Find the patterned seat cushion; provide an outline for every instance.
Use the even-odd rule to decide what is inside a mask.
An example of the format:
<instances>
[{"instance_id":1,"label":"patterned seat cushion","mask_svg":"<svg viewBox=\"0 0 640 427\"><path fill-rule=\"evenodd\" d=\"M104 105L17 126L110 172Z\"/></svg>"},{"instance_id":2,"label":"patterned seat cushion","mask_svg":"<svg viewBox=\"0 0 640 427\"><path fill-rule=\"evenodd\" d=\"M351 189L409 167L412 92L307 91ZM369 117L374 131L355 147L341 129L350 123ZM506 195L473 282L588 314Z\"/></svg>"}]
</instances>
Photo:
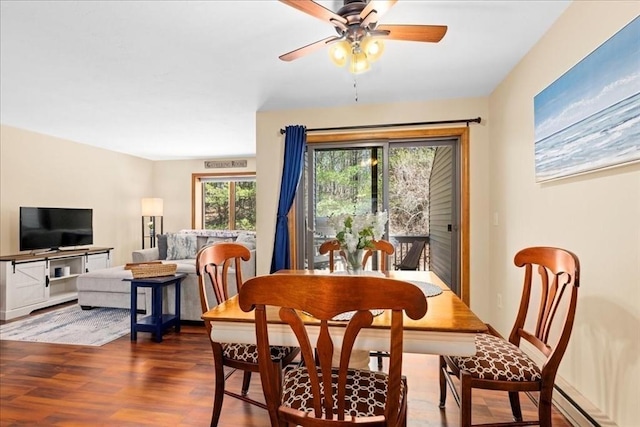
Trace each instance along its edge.
<instances>
[{"instance_id":1,"label":"patterned seat cushion","mask_svg":"<svg viewBox=\"0 0 640 427\"><path fill-rule=\"evenodd\" d=\"M349 369L347 375L347 381L346 398L348 402L346 406L348 415L363 417L367 416L384 415L388 381L388 375L383 372L375 372L363 370ZM305 412L313 412L313 403L311 385L306 367L299 367L285 373L283 381L283 390L282 405L288 407ZM400 393L400 403L404 397L406 386L406 378L402 377ZM338 370L333 370L332 374L334 385L334 395L336 394ZM334 413L337 413L337 402L334 401ZM321 382L321 393L325 393Z\"/></svg>"},{"instance_id":2,"label":"patterned seat cushion","mask_svg":"<svg viewBox=\"0 0 640 427\"><path fill-rule=\"evenodd\" d=\"M258 362L258 356L257 345L252 344L224 343L222 344L223 351L223 355L225 358L257 364ZM282 359L291 353L296 347L276 346L271 346L271 360L276 361Z\"/></svg>"},{"instance_id":3,"label":"patterned seat cushion","mask_svg":"<svg viewBox=\"0 0 640 427\"><path fill-rule=\"evenodd\" d=\"M536 381L541 379L541 374L537 365L522 351L518 347L503 339L487 334L477 334L475 338L475 343L477 350L476 356L466 357L449 357L459 369L469 372L472 376L477 378L512 381Z\"/></svg>"}]
</instances>

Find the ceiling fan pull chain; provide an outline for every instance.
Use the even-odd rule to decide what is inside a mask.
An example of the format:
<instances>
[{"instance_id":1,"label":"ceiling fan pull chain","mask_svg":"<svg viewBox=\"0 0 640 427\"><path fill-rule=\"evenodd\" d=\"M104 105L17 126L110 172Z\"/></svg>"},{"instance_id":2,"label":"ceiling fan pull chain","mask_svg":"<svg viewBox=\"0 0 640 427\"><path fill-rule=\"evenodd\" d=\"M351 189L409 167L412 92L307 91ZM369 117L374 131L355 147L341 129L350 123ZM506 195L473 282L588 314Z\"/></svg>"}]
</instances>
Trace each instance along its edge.
<instances>
[{"instance_id":1,"label":"ceiling fan pull chain","mask_svg":"<svg viewBox=\"0 0 640 427\"><path fill-rule=\"evenodd\" d=\"M354 83L353 85L355 93L355 101L357 104L358 100L358 94L357 81L354 75Z\"/></svg>"}]
</instances>

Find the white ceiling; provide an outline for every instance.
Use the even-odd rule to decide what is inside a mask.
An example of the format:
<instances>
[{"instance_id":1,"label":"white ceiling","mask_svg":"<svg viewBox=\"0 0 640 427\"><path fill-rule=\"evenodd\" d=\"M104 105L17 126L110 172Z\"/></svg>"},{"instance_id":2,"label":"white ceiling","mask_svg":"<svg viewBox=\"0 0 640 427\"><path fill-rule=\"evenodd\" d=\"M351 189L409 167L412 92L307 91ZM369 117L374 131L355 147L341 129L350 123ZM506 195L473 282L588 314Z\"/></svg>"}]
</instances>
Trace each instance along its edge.
<instances>
[{"instance_id":1,"label":"white ceiling","mask_svg":"<svg viewBox=\"0 0 640 427\"><path fill-rule=\"evenodd\" d=\"M277 56L336 33L332 26L274 0L200 1L0 1L0 123L154 160L250 156L255 154L255 111L347 105L355 105L354 78L345 70L331 65L326 52L319 51L289 63L280 61ZM383 24L433 24L449 26L447 34L439 44L396 41L387 41L384 55L367 73L357 76L358 104L487 96L547 30L568 5L568 0L540 1L432 1L401 0L379 21ZM342 5L342 1L320 1L326 7L335 11Z\"/></svg>"}]
</instances>

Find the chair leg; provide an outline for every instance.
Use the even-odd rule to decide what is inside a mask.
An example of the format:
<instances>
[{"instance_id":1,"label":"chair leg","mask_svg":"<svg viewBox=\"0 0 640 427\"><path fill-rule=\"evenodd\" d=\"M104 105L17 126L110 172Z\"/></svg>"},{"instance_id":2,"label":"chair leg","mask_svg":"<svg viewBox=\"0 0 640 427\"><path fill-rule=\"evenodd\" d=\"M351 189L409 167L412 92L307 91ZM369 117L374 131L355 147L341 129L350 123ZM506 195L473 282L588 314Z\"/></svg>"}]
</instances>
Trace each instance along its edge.
<instances>
[{"instance_id":1,"label":"chair leg","mask_svg":"<svg viewBox=\"0 0 640 427\"><path fill-rule=\"evenodd\" d=\"M546 391L544 387L540 394L538 407L539 417L539 423L540 427L551 427L552 423L551 421L552 417L552 388L548 387Z\"/></svg>"},{"instance_id":2,"label":"chair leg","mask_svg":"<svg viewBox=\"0 0 640 427\"><path fill-rule=\"evenodd\" d=\"M383 365L382 355L378 354L377 359L378 370L381 371L382 371Z\"/></svg>"},{"instance_id":3,"label":"chair leg","mask_svg":"<svg viewBox=\"0 0 640 427\"><path fill-rule=\"evenodd\" d=\"M219 421L224 395L225 382L224 373L221 359L219 364L214 357L215 371L215 380L214 397L212 415L210 427L216 427Z\"/></svg>"},{"instance_id":4,"label":"chair leg","mask_svg":"<svg viewBox=\"0 0 640 427\"><path fill-rule=\"evenodd\" d=\"M241 391L242 396L247 396L249 388L251 377L251 371L244 371L242 389L242 393Z\"/></svg>"},{"instance_id":5,"label":"chair leg","mask_svg":"<svg viewBox=\"0 0 640 427\"><path fill-rule=\"evenodd\" d=\"M460 427L471 427L472 411L472 392L471 379L470 375L461 372L460 379L460 384L461 389L460 398Z\"/></svg>"},{"instance_id":6,"label":"chair leg","mask_svg":"<svg viewBox=\"0 0 640 427\"><path fill-rule=\"evenodd\" d=\"M440 369L439 375L440 397L439 407L442 409L445 408L446 399L447 391L446 375L448 375L446 372L447 366L444 359L441 355L439 358L439 371Z\"/></svg>"},{"instance_id":7,"label":"chair leg","mask_svg":"<svg viewBox=\"0 0 640 427\"><path fill-rule=\"evenodd\" d=\"M509 398L511 406L513 416L515 421L519 422L522 421L522 416L520 403L519 396L519 392L509 392Z\"/></svg>"}]
</instances>

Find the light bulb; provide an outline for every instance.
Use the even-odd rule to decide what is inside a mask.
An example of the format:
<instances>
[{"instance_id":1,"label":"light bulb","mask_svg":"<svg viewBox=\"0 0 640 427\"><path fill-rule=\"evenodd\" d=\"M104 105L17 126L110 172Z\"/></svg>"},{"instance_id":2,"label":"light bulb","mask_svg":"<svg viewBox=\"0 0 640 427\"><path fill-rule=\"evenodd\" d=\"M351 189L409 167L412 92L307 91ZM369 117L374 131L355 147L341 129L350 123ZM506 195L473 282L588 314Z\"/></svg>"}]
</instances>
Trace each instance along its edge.
<instances>
[{"instance_id":1,"label":"light bulb","mask_svg":"<svg viewBox=\"0 0 640 427\"><path fill-rule=\"evenodd\" d=\"M380 39L375 39L371 37L367 37L362 43L362 49L365 53L369 61L373 62L380 58L384 50L384 42Z\"/></svg>"},{"instance_id":2,"label":"light bulb","mask_svg":"<svg viewBox=\"0 0 640 427\"><path fill-rule=\"evenodd\" d=\"M332 62L337 66L342 67L346 65L351 48L350 44L347 41L343 40L342 41L335 43L330 47L329 51L329 55Z\"/></svg>"},{"instance_id":3,"label":"light bulb","mask_svg":"<svg viewBox=\"0 0 640 427\"><path fill-rule=\"evenodd\" d=\"M351 61L349 67L351 74L357 74L362 73L370 69L370 64L365 53L360 50L352 52L354 53L351 56Z\"/></svg>"}]
</instances>

